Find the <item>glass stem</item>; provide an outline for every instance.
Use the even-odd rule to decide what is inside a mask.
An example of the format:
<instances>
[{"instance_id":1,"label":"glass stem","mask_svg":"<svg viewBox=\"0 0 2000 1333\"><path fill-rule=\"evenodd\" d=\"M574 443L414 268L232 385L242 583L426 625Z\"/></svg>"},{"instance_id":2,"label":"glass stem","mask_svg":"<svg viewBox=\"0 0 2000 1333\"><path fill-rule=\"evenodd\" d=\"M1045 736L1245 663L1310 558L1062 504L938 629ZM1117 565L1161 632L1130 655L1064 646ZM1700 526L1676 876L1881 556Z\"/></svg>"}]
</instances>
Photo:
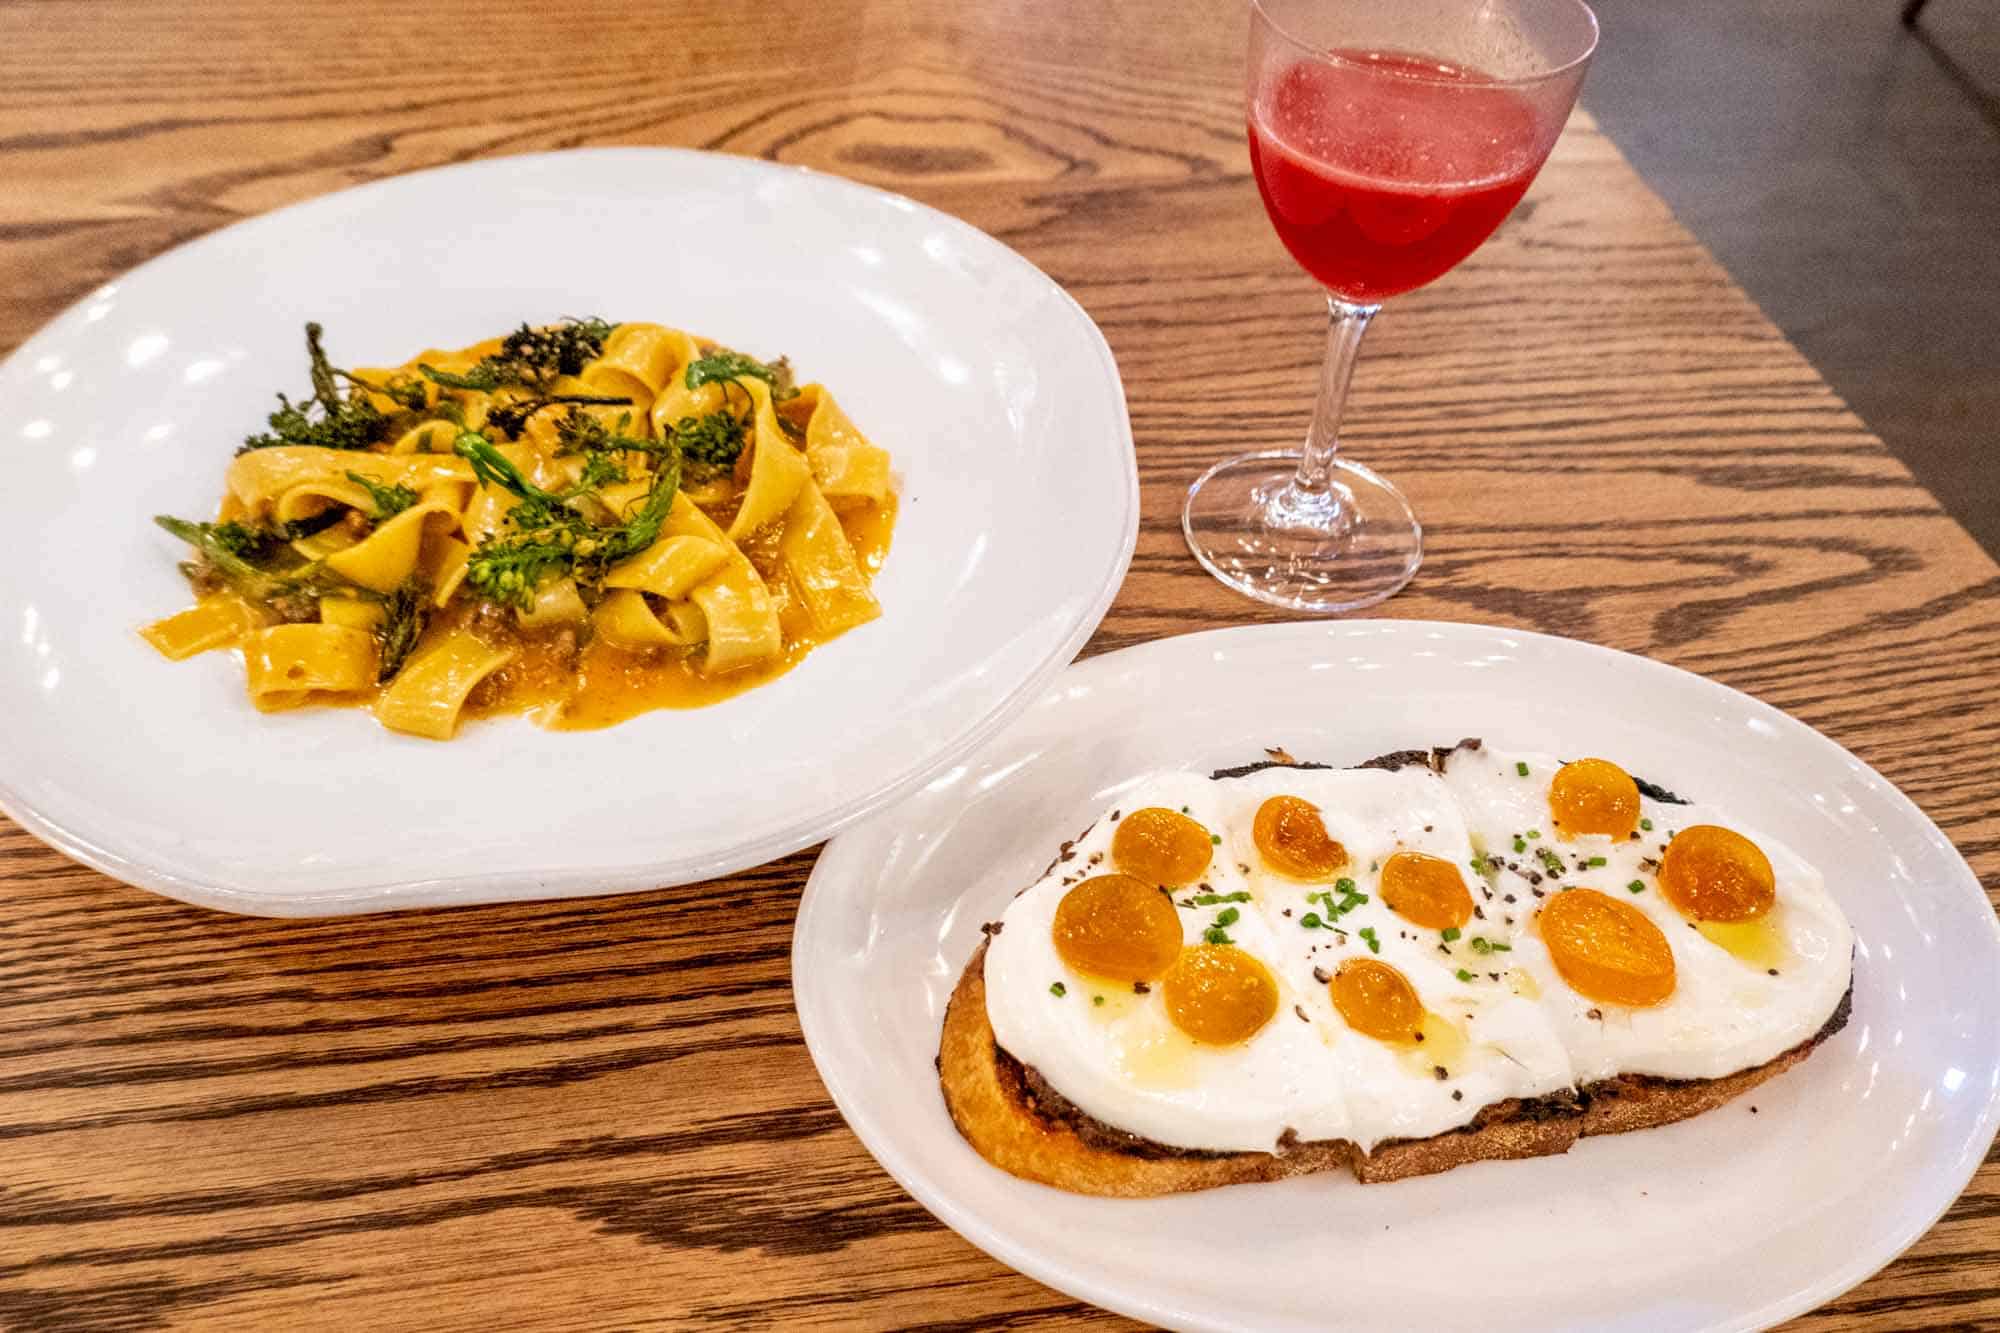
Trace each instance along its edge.
<instances>
[{"instance_id":1,"label":"glass stem","mask_svg":"<svg viewBox=\"0 0 2000 1333\"><path fill-rule=\"evenodd\" d=\"M1293 483L1298 489L1314 495L1323 495L1330 489L1329 472L1339 447L1338 432L1349 384L1363 336L1381 304L1357 305L1330 295L1328 336L1317 401L1302 457Z\"/></svg>"}]
</instances>

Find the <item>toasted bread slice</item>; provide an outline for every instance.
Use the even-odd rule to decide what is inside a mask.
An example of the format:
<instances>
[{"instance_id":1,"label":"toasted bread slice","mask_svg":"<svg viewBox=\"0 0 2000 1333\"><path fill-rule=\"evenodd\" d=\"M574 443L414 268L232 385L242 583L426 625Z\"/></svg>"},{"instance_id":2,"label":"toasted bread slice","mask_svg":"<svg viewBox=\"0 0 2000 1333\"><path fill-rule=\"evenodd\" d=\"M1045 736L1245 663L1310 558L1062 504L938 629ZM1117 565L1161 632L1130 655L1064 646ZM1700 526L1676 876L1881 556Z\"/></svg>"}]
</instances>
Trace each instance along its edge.
<instances>
[{"instance_id":1,"label":"toasted bread slice","mask_svg":"<svg viewBox=\"0 0 2000 1333\"><path fill-rule=\"evenodd\" d=\"M1149 1143L1089 1120L1033 1079L1033 1073L999 1048L988 1017L983 971L987 944L981 942L948 1003L937 1064L947 1107L959 1131L988 1161L1014 1175L1075 1192L1116 1197L1144 1197L1285 1177L1349 1165L1355 1149L1347 1142L1301 1144L1286 1154L1193 1152Z\"/></svg>"},{"instance_id":2,"label":"toasted bread slice","mask_svg":"<svg viewBox=\"0 0 2000 1333\"><path fill-rule=\"evenodd\" d=\"M1345 1166L1366 1184L1441 1172L1469 1162L1565 1153L1581 1136L1627 1132L1681 1120L1711 1110L1790 1068L1846 1024L1852 989L1819 1033L1762 1065L1714 1080L1674 1080L1628 1075L1587 1086L1569 1095L1502 1102L1482 1109L1467 1126L1426 1138L1379 1143L1367 1154L1346 1140L1284 1144L1279 1152L1208 1152L1176 1148L1139 1138L1092 1119L1046 1085L1035 1072L999 1048L988 1018L983 972L986 948L983 942L968 964L948 1004L937 1063L944 1100L959 1133L989 1162L1017 1176L1078 1193L1115 1197L1143 1197L1290 1177Z\"/></svg>"}]
</instances>

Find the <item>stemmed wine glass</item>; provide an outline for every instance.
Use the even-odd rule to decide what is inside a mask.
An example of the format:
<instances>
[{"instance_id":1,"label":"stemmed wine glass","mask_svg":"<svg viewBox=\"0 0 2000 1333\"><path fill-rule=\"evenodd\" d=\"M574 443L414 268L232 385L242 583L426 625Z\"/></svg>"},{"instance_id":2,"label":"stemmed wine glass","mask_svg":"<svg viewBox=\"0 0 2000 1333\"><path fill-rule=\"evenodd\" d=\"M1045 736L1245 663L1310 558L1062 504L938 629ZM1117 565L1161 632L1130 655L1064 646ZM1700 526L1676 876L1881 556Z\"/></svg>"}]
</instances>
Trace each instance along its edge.
<instances>
[{"instance_id":1,"label":"stemmed wine glass","mask_svg":"<svg viewBox=\"0 0 2000 1333\"><path fill-rule=\"evenodd\" d=\"M1384 300L1439 278L1481 244L1521 198L1552 148L1577 95L1597 39L1597 20L1582 0L1251 0L1247 119L1252 166L1266 210L1288 252L1328 290L1331 318L1316 407L1303 449L1254 452L1215 465L1191 487L1182 516L1186 540L1199 561L1226 584L1263 601L1307 612L1332 612L1372 605L1404 587L1422 560L1422 531L1401 491L1372 470L1336 455L1343 403L1362 336Z\"/></svg>"}]
</instances>

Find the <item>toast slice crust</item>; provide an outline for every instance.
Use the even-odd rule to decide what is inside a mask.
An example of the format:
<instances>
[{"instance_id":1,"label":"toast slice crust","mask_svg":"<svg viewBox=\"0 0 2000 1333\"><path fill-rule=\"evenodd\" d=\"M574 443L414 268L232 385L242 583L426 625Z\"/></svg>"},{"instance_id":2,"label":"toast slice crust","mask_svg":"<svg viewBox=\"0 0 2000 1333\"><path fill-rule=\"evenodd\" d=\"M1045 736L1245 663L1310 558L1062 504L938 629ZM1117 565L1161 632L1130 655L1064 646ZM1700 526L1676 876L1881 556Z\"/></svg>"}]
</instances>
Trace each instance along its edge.
<instances>
[{"instance_id":1,"label":"toast slice crust","mask_svg":"<svg viewBox=\"0 0 2000 1333\"><path fill-rule=\"evenodd\" d=\"M1050 1098L1026 1068L999 1048L988 1018L983 970L987 945L982 942L963 974L948 1004L937 1062L946 1105L959 1131L985 1159L1013 1175L1079 1193L1116 1197L1146 1197L1248 1182L1273 1180L1350 1165L1354 1147L1346 1141L1299 1144L1286 1154L1194 1152L1147 1141L1100 1124L1081 1125L1074 1106ZM1113 1147L1105 1135L1123 1137L1129 1144Z\"/></svg>"}]
</instances>

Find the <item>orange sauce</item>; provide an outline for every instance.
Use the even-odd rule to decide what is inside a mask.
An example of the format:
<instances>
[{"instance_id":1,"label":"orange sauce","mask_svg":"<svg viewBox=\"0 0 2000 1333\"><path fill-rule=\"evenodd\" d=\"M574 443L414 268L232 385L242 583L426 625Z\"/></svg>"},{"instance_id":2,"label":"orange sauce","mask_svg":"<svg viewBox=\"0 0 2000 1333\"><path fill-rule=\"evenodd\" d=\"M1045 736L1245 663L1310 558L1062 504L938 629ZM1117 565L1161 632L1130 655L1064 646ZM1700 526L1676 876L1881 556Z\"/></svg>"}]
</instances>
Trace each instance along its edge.
<instances>
[{"instance_id":1,"label":"orange sauce","mask_svg":"<svg viewBox=\"0 0 2000 1333\"><path fill-rule=\"evenodd\" d=\"M776 559L777 528L750 539L741 547L777 598L785 651L772 660L713 677L701 671L702 648L635 652L587 638L580 626L523 633L492 609L460 601L437 615L426 630L418 652L439 636L485 616L491 622L478 628L479 637L518 648L518 658L475 688L462 713L466 719L524 714L550 729L585 730L604 728L651 710L704 707L741 694L788 672L824 641L811 628ZM888 554L898 507L897 496L892 491L884 501L838 515L864 573L873 582ZM373 707L383 691L373 688L350 693L318 692L265 710L290 712L320 707ZM726 525L726 511L709 511Z\"/></svg>"},{"instance_id":2,"label":"orange sauce","mask_svg":"<svg viewBox=\"0 0 2000 1333\"><path fill-rule=\"evenodd\" d=\"M704 707L738 695L787 673L823 641L813 632L776 559L776 529L745 542L741 547L776 596L786 648L777 658L717 676L702 673L702 649L632 651L595 639L578 646L574 629L519 635L520 657L475 689L465 711L468 718L523 713L552 729L581 730L604 728L650 710ZM892 537L898 505L893 491L881 505L868 505L840 514L842 526L871 582L883 565Z\"/></svg>"}]
</instances>

